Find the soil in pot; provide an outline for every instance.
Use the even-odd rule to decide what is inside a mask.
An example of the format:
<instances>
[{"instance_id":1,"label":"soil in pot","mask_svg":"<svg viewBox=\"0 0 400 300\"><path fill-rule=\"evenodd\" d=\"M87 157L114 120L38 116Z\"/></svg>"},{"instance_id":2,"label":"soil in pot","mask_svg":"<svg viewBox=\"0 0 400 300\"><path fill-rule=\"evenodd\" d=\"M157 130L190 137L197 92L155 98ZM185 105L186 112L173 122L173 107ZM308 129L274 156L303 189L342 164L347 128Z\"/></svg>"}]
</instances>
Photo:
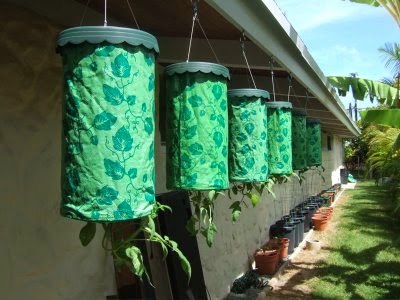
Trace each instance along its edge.
<instances>
[{"instance_id":1,"label":"soil in pot","mask_svg":"<svg viewBox=\"0 0 400 300\"><path fill-rule=\"evenodd\" d=\"M255 257L255 263L258 275L271 275L275 273L278 263L279 254L277 250L260 250L256 252Z\"/></svg>"}]
</instances>

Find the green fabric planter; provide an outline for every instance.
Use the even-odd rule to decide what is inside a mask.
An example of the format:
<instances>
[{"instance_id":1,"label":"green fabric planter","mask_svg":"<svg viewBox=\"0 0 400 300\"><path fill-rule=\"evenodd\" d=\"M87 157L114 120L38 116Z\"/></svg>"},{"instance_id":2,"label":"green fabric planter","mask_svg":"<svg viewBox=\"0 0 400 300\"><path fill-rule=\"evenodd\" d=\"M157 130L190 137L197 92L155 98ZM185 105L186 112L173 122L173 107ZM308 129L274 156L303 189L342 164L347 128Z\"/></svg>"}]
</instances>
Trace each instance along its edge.
<instances>
[{"instance_id":1,"label":"green fabric planter","mask_svg":"<svg viewBox=\"0 0 400 300\"><path fill-rule=\"evenodd\" d=\"M278 101L276 102L266 102L267 110L268 136L268 164L269 174L278 175L290 174L293 172L292 165L292 117L291 110L293 105L289 102Z\"/></svg>"},{"instance_id":2,"label":"green fabric planter","mask_svg":"<svg viewBox=\"0 0 400 300\"><path fill-rule=\"evenodd\" d=\"M267 138L267 121L265 101L270 99L267 91L256 89L235 89L228 91L229 138L229 178L231 182L263 182L267 180L268 171Z\"/></svg>"},{"instance_id":3,"label":"green fabric planter","mask_svg":"<svg viewBox=\"0 0 400 300\"><path fill-rule=\"evenodd\" d=\"M320 166L322 163L322 152L321 133L321 129L320 120L316 119L307 119L306 125L307 127L307 164L309 167L314 166Z\"/></svg>"},{"instance_id":4,"label":"green fabric planter","mask_svg":"<svg viewBox=\"0 0 400 300\"><path fill-rule=\"evenodd\" d=\"M306 111L302 109L293 109L292 114L292 162L293 170L303 170L307 168L307 139L306 116Z\"/></svg>"},{"instance_id":5,"label":"green fabric planter","mask_svg":"<svg viewBox=\"0 0 400 300\"><path fill-rule=\"evenodd\" d=\"M198 62L172 64L164 69L167 76L166 84L167 104L167 185L169 189L197 190L224 189L229 188L228 171L228 123L227 100L227 81L229 77L228 69L218 64Z\"/></svg>"},{"instance_id":6,"label":"green fabric planter","mask_svg":"<svg viewBox=\"0 0 400 300\"><path fill-rule=\"evenodd\" d=\"M155 55L158 51L157 41L152 35L138 30L115 27L101 27L90 26L67 29L59 34L57 51L62 55L64 75L62 192L61 214L66 217L89 221L118 221L138 218L150 214L155 200L154 181L154 118Z\"/></svg>"}]
</instances>

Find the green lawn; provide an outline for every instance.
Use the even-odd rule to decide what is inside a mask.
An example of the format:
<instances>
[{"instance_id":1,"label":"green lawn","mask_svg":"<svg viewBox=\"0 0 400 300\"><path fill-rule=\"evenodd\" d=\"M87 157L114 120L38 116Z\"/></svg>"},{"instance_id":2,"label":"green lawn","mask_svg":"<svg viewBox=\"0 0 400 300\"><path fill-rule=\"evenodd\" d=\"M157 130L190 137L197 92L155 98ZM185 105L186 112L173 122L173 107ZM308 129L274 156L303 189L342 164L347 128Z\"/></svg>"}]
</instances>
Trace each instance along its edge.
<instances>
[{"instance_id":1,"label":"green lawn","mask_svg":"<svg viewBox=\"0 0 400 300\"><path fill-rule=\"evenodd\" d=\"M349 197L346 203L337 208L340 219L336 234L332 238L329 247L329 255L319 268L318 277L311 281L311 286L313 290L313 298L332 299L400 299L400 221L393 218L391 212L390 201L381 187L376 187L373 181L360 181L355 190L349 190L345 192Z\"/></svg>"}]
</instances>

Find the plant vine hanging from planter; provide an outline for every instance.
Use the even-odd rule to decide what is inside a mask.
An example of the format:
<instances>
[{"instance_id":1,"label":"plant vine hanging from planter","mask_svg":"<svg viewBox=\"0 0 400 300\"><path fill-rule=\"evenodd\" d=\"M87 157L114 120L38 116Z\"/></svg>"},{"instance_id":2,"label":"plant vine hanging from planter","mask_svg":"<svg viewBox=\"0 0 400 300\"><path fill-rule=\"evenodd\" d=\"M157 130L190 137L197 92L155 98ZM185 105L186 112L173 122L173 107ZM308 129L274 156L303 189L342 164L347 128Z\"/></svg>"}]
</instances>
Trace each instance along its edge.
<instances>
[{"instance_id":1,"label":"plant vine hanging from planter","mask_svg":"<svg viewBox=\"0 0 400 300\"><path fill-rule=\"evenodd\" d=\"M165 68L166 80L167 108L167 162L166 166L167 180L167 188L178 190L189 190L190 198L195 212L187 225L188 231L194 234L201 232L207 239L207 243L210 247L217 229L214 220L214 202L219 194L224 194L220 190L229 189L228 166L228 123L227 100L227 82L230 78L229 69L219 64L207 62L189 62L194 25L197 22L201 28L206 39L208 39L200 23L197 13L197 1L192 1L193 9L193 19L187 61L170 65Z\"/></svg>"},{"instance_id":2,"label":"plant vine hanging from planter","mask_svg":"<svg viewBox=\"0 0 400 300\"><path fill-rule=\"evenodd\" d=\"M158 51L158 45L154 36L140 30L108 26L84 26L68 29L60 33L58 41L58 49L63 58L64 74L63 159L63 180L61 214L67 217L90 221L114 221L134 219L150 214L155 200L154 183L154 117L155 55Z\"/></svg>"},{"instance_id":3,"label":"plant vine hanging from planter","mask_svg":"<svg viewBox=\"0 0 400 300\"><path fill-rule=\"evenodd\" d=\"M140 218L139 225L126 241L112 241L110 250L116 265L124 264L129 266L133 273L141 278L147 274L140 249L133 244L134 240L143 239L138 235L144 233L147 241L159 243L165 254L170 250L178 254L184 271L190 276L190 264L175 242L166 236L162 236L155 231L155 219L159 211L169 208L155 202L154 177L154 126L155 56L159 51L156 38L147 32L133 29L109 26L83 26L68 29L60 33L57 43L57 51L61 54L63 61L64 78L62 172L62 191L61 214L66 217L89 222L81 229L80 236L83 247L90 243L96 232L96 222L102 222L105 231L102 246L109 244L112 222L136 219Z\"/></svg>"}]
</instances>

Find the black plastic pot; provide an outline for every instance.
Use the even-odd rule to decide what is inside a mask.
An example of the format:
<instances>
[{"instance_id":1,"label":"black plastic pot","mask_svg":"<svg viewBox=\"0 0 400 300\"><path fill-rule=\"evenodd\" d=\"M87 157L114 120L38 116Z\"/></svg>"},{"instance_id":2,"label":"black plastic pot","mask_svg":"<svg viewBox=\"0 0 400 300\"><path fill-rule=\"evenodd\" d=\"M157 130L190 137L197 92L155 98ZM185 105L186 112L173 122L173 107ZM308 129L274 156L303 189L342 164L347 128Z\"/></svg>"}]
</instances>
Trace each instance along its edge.
<instances>
[{"instance_id":1,"label":"black plastic pot","mask_svg":"<svg viewBox=\"0 0 400 300\"><path fill-rule=\"evenodd\" d=\"M293 253L294 249L295 231L295 227L293 226L289 226L283 221L279 221L275 224L271 225L270 230L270 238L276 237L277 236L287 238L290 240L288 250L288 254L289 254Z\"/></svg>"},{"instance_id":2,"label":"black plastic pot","mask_svg":"<svg viewBox=\"0 0 400 300\"><path fill-rule=\"evenodd\" d=\"M297 221L299 222L297 226L298 226L298 242L301 243L304 238L304 225L305 217L303 216L298 216L298 215L294 217L293 216L292 220L297 222Z\"/></svg>"}]
</instances>

